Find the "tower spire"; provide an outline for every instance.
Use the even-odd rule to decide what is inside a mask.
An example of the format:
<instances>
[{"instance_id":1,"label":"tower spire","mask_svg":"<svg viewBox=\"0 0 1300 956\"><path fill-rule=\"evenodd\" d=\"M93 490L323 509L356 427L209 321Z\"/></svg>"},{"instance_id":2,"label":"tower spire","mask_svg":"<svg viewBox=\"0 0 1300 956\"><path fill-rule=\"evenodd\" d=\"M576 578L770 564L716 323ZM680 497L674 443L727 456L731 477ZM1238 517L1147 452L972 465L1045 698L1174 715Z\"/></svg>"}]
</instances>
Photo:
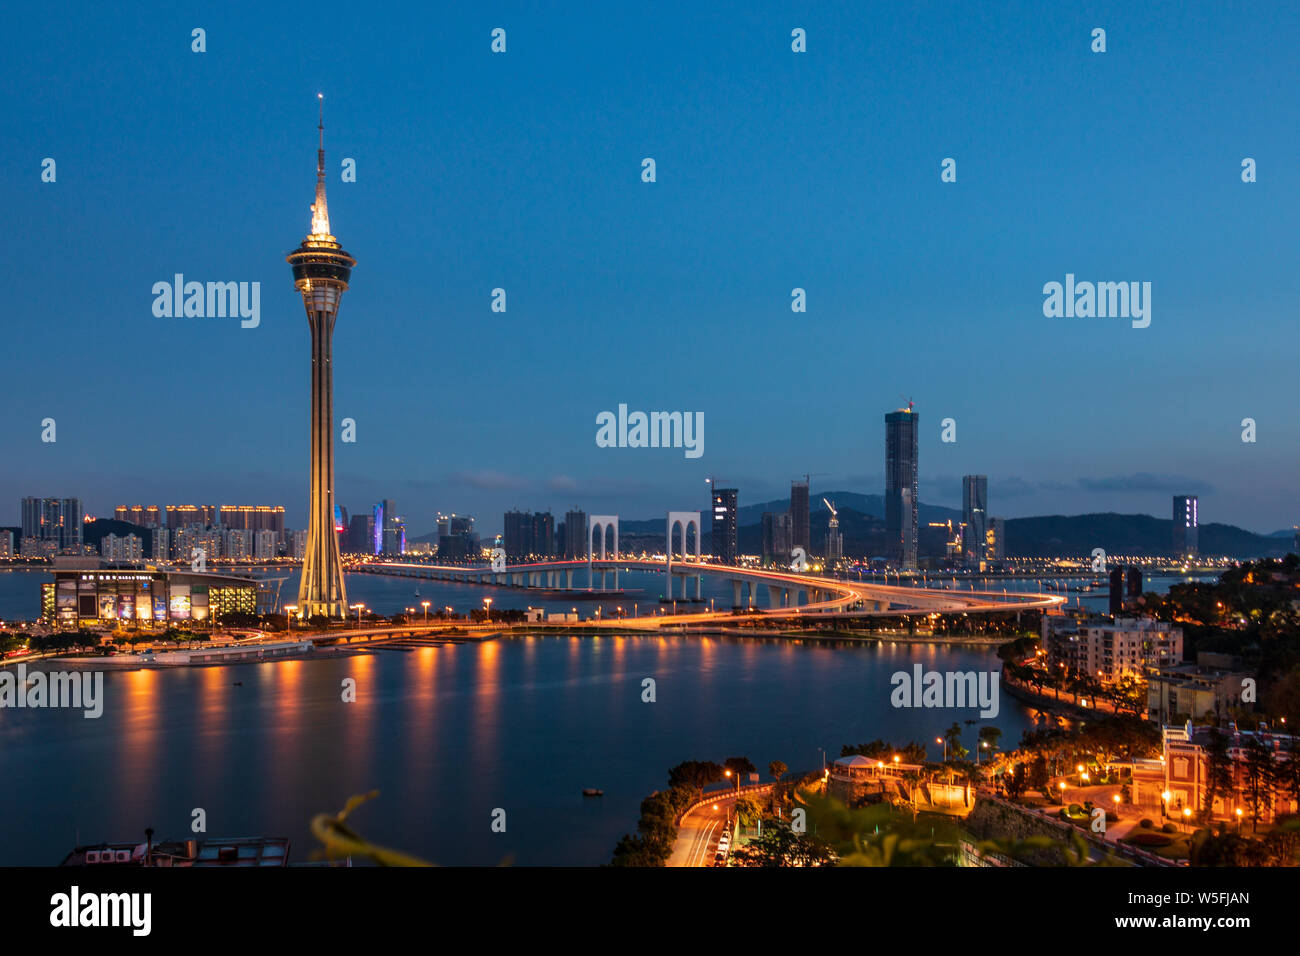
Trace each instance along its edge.
<instances>
[{"instance_id":1,"label":"tower spire","mask_svg":"<svg viewBox=\"0 0 1300 956\"><path fill-rule=\"evenodd\" d=\"M311 236L330 236L330 226L326 201L324 148L323 135L323 93L318 93L319 107L319 121L318 126L319 138L317 180L316 189L316 201L311 207L312 217Z\"/></svg>"}]
</instances>

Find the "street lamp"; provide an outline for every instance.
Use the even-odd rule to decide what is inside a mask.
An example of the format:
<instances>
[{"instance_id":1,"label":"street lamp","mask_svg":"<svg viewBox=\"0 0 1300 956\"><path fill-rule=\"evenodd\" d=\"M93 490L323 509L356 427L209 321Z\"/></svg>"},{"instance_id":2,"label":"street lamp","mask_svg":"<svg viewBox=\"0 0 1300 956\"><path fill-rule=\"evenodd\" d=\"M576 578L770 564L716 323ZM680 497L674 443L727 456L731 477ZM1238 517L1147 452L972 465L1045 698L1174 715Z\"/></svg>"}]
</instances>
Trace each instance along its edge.
<instances>
[{"instance_id":1,"label":"street lamp","mask_svg":"<svg viewBox=\"0 0 1300 956\"><path fill-rule=\"evenodd\" d=\"M943 759L946 764L947 759L947 755L946 738L937 737L935 742L943 744Z\"/></svg>"},{"instance_id":2,"label":"street lamp","mask_svg":"<svg viewBox=\"0 0 1300 956\"><path fill-rule=\"evenodd\" d=\"M1166 790L1161 793L1162 805L1162 813L1163 817L1168 818L1169 815L1168 810L1168 804L1172 797L1171 791Z\"/></svg>"},{"instance_id":3,"label":"street lamp","mask_svg":"<svg viewBox=\"0 0 1300 956\"><path fill-rule=\"evenodd\" d=\"M736 776L736 788L737 796L739 796L741 783L740 782L740 775L738 771L733 774L733 770L727 769L724 774L728 777Z\"/></svg>"},{"instance_id":4,"label":"street lamp","mask_svg":"<svg viewBox=\"0 0 1300 956\"><path fill-rule=\"evenodd\" d=\"M422 601L421 605L424 611L424 620L427 625L428 619L428 610L431 604L431 601Z\"/></svg>"},{"instance_id":5,"label":"street lamp","mask_svg":"<svg viewBox=\"0 0 1300 956\"><path fill-rule=\"evenodd\" d=\"M351 606L351 608L357 612L357 627L360 628L360 616L361 612L366 606L362 602Z\"/></svg>"},{"instance_id":6,"label":"street lamp","mask_svg":"<svg viewBox=\"0 0 1300 956\"><path fill-rule=\"evenodd\" d=\"M289 612L293 612L297 610L297 605L285 605L287 628L288 632L292 630L292 623L293 615Z\"/></svg>"},{"instance_id":7,"label":"street lamp","mask_svg":"<svg viewBox=\"0 0 1300 956\"><path fill-rule=\"evenodd\" d=\"M490 621L490 606L493 600L490 596L483 599L485 611L486 620Z\"/></svg>"}]
</instances>

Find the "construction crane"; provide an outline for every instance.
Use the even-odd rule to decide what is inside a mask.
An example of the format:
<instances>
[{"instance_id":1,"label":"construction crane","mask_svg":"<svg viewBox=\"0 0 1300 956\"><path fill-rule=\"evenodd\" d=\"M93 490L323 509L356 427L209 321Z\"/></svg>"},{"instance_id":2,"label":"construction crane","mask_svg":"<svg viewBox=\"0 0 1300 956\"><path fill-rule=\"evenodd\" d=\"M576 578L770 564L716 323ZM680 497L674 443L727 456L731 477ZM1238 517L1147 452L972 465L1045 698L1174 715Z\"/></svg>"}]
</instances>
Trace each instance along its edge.
<instances>
[{"instance_id":1,"label":"construction crane","mask_svg":"<svg viewBox=\"0 0 1300 956\"><path fill-rule=\"evenodd\" d=\"M826 537L825 558L827 568L833 572L837 563L843 556L843 543L842 536L839 530L838 513L836 506L823 496L822 500L830 512L830 517Z\"/></svg>"}]
</instances>

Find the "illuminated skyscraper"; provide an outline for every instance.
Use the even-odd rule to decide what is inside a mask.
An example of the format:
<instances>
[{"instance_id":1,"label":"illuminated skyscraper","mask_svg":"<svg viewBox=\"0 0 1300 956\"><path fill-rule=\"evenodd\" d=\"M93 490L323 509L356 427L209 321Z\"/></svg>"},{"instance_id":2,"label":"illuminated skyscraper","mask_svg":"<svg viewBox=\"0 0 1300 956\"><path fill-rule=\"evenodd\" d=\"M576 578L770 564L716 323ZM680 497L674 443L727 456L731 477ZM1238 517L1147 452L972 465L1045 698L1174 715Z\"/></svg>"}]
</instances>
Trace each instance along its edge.
<instances>
[{"instance_id":1,"label":"illuminated skyscraper","mask_svg":"<svg viewBox=\"0 0 1300 956\"><path fill-rule=\"evenodd\" d=\"M917 568L918 548L918 416L909 400L908 407L885 414L886 431L885 504L886 529L890 539L892 558L901 568L913 569Z\"/></svg>"},{"instance_id":2,"label":"illuminated skyscraper","mask_svg":"<svg viewBox=\"0 0 1300 956\"><path fill-rule=\"evenodd\" d=\"M291 265L297 290L303 298L311 333L311 402L310 413L311 447L309 516L298 602L299 614L306 617L318 616L345 617L347 601L337 537L334 530L335 507L334 492L332 389L332 334L342 293L346 290L355 261L331 233L326 200L322 104L320 117L316 201L311 207L311 231L297 250L286 258Z\"/></svg>"}]
</instances>

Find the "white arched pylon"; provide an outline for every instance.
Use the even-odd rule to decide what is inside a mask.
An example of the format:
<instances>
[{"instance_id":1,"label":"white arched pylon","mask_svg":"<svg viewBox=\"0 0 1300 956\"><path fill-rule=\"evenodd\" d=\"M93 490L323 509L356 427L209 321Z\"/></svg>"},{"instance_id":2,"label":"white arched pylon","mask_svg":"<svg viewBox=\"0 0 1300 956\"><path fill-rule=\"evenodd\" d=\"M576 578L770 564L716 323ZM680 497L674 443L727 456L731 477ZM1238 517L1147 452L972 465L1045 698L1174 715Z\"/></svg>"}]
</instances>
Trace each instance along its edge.
<instances>
[{"instance_id":1,"label":"white arched pylon","mask_svg":"<svg viewBox=\"0 0 1300 956\"><path fill-rule=\"evenodd\" d=\"M617 561L619 550L619 519L617 515L590 515L587 522L586 547L588 554L588 591L592 588L593 581L592 564L595 553L592 543L593 531L599 534L599 559L603 561L607 559L606 544L606 531L612 529L613 533L613 544L612 553L608 556ZM615 580L617 588L617 570L615 570Z\"/></svg>"},{"instance_id":2,"label":"white arched pylon","mask_svg":"<svg viewBox=\"0 0 1300 956\"><path fill-rule=\"evenodd\" d=\"M702 561L702 542L701 513L697 511L668 511L667 515L666 530L666 571L667 595L671 600L673 591L671 574L673 547L673 533L676 526L681 525L681 552L684 563L689 557L687 550L687 533L693 525L695 536L695 559L697 563ZM697 598L699 598L700 585L697 578ZM682 598L686 597L684 581Z\"/></svg>"}]
</instances>

